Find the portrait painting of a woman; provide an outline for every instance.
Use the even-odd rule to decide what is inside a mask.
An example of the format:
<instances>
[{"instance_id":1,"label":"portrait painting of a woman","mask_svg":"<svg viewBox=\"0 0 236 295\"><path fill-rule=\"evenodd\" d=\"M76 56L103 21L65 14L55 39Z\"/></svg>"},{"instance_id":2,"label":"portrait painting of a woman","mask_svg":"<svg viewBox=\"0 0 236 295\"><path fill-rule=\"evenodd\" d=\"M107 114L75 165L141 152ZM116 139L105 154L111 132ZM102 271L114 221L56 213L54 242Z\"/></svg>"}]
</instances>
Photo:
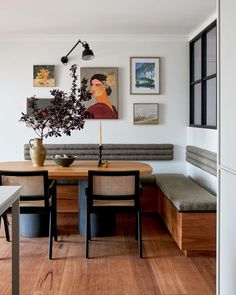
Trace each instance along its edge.
<instances>
[{"instance_id":1,"label":"portrait painting of a woman","mask_svg":"<svg viewBox=\"0 0 236 295\"><path fill-rule=\"evenodd\" d=\"M92 96L92 100L88 101L86 104L87 110L89 113L91 119L118 119L117 100L117 68L81 68L81 79L86 78L88 82L90 88L90 92Z\"/></svg>"}]
</instances>

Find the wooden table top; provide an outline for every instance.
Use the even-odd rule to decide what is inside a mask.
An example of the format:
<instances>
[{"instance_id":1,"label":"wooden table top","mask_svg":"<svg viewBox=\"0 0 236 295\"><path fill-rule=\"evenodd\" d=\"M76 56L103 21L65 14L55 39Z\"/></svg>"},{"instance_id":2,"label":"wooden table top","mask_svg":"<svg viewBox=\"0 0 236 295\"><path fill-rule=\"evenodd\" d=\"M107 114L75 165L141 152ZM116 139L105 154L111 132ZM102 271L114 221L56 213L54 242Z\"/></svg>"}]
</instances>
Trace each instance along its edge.
<instances>
[{"instance_id":1,"label":"wooden table top","mask_svg":"<svg viewBox=\"0 0 236 295\"><path fill-rule=\"evenodd\" d=\"M149 164L140 162L132 161L113 161L109 163L109 168L105 168L97 167L97 161L75 161L68 167L62 167L57 165L52 161L45 161L44 166L42 167L33 167L31 161L19 161L15 162L0 162L0 170L26 171L48 170L49 178L58 179L80 179L87 178L88 174L88 170L100 170L111 171L134 170L139 170L141 176L150 175L152 172L152 168Z\"/></svg>"}]
</instances>

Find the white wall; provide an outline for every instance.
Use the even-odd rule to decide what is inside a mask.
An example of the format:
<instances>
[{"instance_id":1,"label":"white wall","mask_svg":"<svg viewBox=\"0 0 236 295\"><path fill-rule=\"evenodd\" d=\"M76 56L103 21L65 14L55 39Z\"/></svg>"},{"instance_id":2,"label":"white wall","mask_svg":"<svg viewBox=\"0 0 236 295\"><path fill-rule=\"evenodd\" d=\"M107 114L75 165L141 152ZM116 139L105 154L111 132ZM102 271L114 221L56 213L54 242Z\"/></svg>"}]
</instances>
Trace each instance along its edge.
<instances>
[{"instance_id":1,"label":"white wall","mask_svg":"<svg viewBox=\"0 0 236 295\"><path fill-rule=\"evenodd\" d=\"M211 129L199 128L191 127L187 127L187 145L193 145L214 152L218 153L218 134L217 130ZM217 177L213 176L210 174L188 163L187 166L187 173L190 177L194 179L199 183L203 185L213 192L217 192ZM196 36L218 17L215 12L211 17L202 24L193 32L189 38L190 41Z\"/></svg>"},{"instance_id":2,"label":"white wall","mask_svg":"<svg viewBox=\"0 0 236 295\"><path fill-rule=\"evenodd\" d=\"M56 73L57 87L69 92L71 80L69 76L69 66L74 63L84 66L110 66L119 68L119 120L106 120L102 121L103 129L103 143L173 143L175 147L175 161L162 161L153 163L155 171L173 171L186 172L186 166L184 162L184 151L186 143L186 127L188 123L188 44L187 39L171 37L158 39L151 37L142 38L122 37L115 39L111 37L104 38L93 38L88 36L84 39L88 41L96 56L94 60L86 62L81 60L82 48L77 47L70 56L71 63L65 67L60 62L60 58L68 52L76 42L78 37L67 37L61 36L43 37L4 37L0 39L0 98L1 102L0 117L0 133L2 138L0 148L0 161L17 160L23 160L23 145L35 136L34 131L18 121L22 112L26 111L26 98L35 95L40 98L50 98L49 92L51 88L36 88L32 86L33 65L40 64L56 64ZM150 95L129 95L129 64L131 56L161 56L161 95L152 96ZM154 102L160 104L160 125L142 126L133 125L133 103L139 102ZM43 143L98 143L99 137L99 120L91 120L86 122L84 130L73 133L71 137L53 138L46 139Z\"/></svg>"}]
</instances>

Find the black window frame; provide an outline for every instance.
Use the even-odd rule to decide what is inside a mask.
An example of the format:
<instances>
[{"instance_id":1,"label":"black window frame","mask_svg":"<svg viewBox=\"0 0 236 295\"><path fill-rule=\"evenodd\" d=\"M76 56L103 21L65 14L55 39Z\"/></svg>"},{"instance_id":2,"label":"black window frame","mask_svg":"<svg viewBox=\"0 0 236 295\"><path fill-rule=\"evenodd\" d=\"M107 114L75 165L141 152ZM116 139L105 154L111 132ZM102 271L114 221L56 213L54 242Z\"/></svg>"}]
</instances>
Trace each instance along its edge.
<instances>
[{"instance_id":1,"label":"black window frame","mask_svg":"<svg viewBox=\"0 0 236 295\"><path fill-rule=\"evenodd\" d=\"M207 76L207 65L206 61L207 55L207 33L216 27L216 48L217 46L217 24L216 20L215 20L195 37L191 40L189 48L190 52L190 111L189 126L194 127L212 129L217 129L217 93L216 96L216 108L215 119L216 125L207 125L207 81L212 79L216 79L217 75L217 60L216 63L216 73ZM194 86L198 84L201 86L201 124L194 124L195 120L194 119ZM194 81L194 44L201 39L201 78ZM217 80L216 82L216 90L217 88ZM217 53L217 47L216 50Z\"/></svg>"}]
</instances>

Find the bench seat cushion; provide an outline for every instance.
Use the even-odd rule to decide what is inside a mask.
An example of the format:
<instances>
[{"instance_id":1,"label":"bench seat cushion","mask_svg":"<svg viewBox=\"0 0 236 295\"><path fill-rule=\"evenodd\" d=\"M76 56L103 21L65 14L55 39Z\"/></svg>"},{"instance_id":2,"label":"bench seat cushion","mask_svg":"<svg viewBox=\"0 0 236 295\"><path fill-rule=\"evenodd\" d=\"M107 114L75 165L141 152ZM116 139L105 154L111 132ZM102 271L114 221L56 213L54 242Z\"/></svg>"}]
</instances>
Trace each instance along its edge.
<instances>
[{"instance_id":1,"label":"bench seat cushion","mask_svg":"<svg viewBox=\"0 0 236 295\"><path fill-rule=\"evenodd\" d=\"M198 185L193 181L184 175L180 174L166 173L168 174L154 174L156 183L161 190L172 203L176 208L179 212L200 211L216 211L216 198L215 196Z\"/></svg>"}]
</instances>

